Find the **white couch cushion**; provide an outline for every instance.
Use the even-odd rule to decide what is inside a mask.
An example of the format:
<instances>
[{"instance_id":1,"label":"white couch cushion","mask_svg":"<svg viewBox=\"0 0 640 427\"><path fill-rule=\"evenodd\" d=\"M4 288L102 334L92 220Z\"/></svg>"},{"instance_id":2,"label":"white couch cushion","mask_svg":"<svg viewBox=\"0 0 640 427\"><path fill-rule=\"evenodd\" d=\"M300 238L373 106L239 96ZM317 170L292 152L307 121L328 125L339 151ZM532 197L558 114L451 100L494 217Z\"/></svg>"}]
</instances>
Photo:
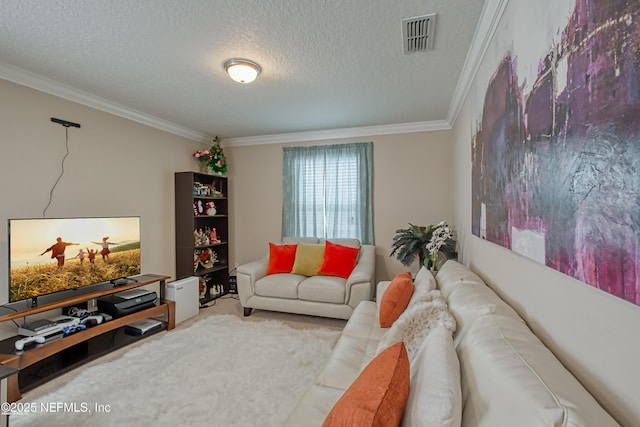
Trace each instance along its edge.
<instances>
[{"instance_id":1,"label":"white couch cushion","mask_svg":"<svg viewBox=\"0 0 640 427\"><path fill-rule=\"evenodd\" d=\"M437 283L431 271L422 266L419 271L414 280L414 292L409 302L409 306L419 301L424 300L428 293L436 289Z\"/></svg>"},{"instance_id":2,"label":"white couch cushion","mask_svg":"<svg viewBox=\"0 0 640 427\"><path fill-rule=\"evenodd\" d=\"M315 244L319 242L319 239L315 237L297 237L287 236L282 239L282 244L295 244L303 242L301 243Z\"/></svg>"},{"instance_id":3,"label":"white couch cushion","mask_svg":"<svg viewBox=\"0 0 640 427\"><path fill-rule=\"evenodd\" d=\"M448 260L442 267L436 277L438 286L448 303L450 310L456 319L457 329L454 339L455 346L462 340L467 329L477 318L489 314L500 314L514 319L524 323L521 317L474 273L461 264L453 260Z\"/></svg>"},{"instance_id":4,"label":"white couch cushion","mask_svg":"<svg viewBox=\"0 0 640 427\"><path fill-rule=\"evenodd\" d=\"M454 348L451 332L442 326L438 326L425 338L415 358L411 363L410 392L403 420L402 427L457 427L461 426L462 401L460 379L460 367L457 355Z\"/></svg>"},{"instance_id":5,"label":"white couch cushion","mask_svg":"<svg viewBox=\"0 0 640 427\"><path fill-rule=\"evenodd\" d=\"M330 356L325 365L316 379L316 384L345 390L349 387L368 363L375 357L378 341L364 338L342 335L337 342Z\"/></svg>"},{"instance_id":6,"label":"white couch cushion","mask_svg":"<svg viewBox=\"0 0 640 427\"><path fill-rule=\"evenodd\" d=\"M344 335L369 339L379 341L388 329L389 328L381 328L380 325L378 313L378 308L375 302L369 301L363 301L357 305L351 317L345 326L342 333Z\"/></svg>"},{"instance_id":7,"label":"white couch cushion","mask_svg":"<svg viewBox=\"0 0 640 427\"><path fill-rule=\"evenodd\" d=\"M350 238L331 238L329 239L319 239L319 243L320 243L324 244L326 240L330 241L332 243L341 245L354 248L360 248L361 244L359 240L358 239Z\"/></svg>"},{"instance_id":8,"label":"white couch cushion","mask_svg":"<svg viewBox=\"0 0 640 427\"><path fill-rule=\"evenodd\" d=\"M305 392L294 409L289 415L284 425L286 427L320 427L328 414L344 392L344 390L316 385L312 385Z\"/></svg>"},{"instance_id":9,"label":"white couch cushion","mask_svg":"<svg viewBox=\"0 0 640 427\"><path fill-rule=\"evenodd\" d=\"M523 322L512 317L498 314L488 314L475 319L457 348L460 363L463 401L463 427L475 427L584 426L605 427L618 425L598 404L586 390L528 328Z\"/></svg>"},{"instance_id":10,"label":"white couch cushion","mask_svg":"<svg viewBox=\"0 0 640 427\"><path fill-rule=\"evenodd\" d=\"M302 300L323 302L341 304L345 304L345 287L346 279L333 276L311 276L302 281L298 286L297 297Z\"/></svg>"},{"instance_id":11,"label":"white couch cushion","mask_svg":"<svg viewBox=\"0 0 640 427\"><path fill-rule=\"evenodd\" d=\"M285 273L268 275L255 282L255 294L260 296L290 299L298 299L298 287L301 282L307 278L304 276Z\"/></svg>"}]
</instances>

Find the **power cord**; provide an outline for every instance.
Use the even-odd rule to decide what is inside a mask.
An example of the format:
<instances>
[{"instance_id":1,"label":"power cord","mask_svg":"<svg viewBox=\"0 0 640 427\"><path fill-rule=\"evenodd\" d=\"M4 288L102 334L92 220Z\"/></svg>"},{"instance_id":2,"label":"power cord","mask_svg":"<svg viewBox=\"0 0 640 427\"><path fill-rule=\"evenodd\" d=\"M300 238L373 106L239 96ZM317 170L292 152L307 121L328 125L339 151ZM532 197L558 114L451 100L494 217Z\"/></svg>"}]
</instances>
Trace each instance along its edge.
<instances>
[{"instance_id":1,"label":"power cord","mask_svg":"<svg viewBox=\"0 0 640 427\"><path fill-rule=\"evenodd\" d=\"M69 122L64 120L58 119L52 117L51 120L52 122L57 123L65 127L65 146L66 152L62 160L61 165L61 172L52 187L49 194L49 199L47 204L43 210L42 214L43 218L46 218L46 213L52 201L53 193L58 183L64 174L65 173L64 164L66 159L69 155L69 135L68 131L70 126L80 128L80 124Z\"/></svg>"},{"instance_id":2,"label":"power cord","mask_svg":"<svg viewBox=\"0 0 640 427\"><path fill-rule=\"evenodd\" d=\"M1 305L0 307L3 308L5 308L13 311L14 312L18 312L18 310L14 308L7 305ZM19 329L20 325L14 320L16 319L11 319L11 320ZM24 318L23 319L23 324L26 320L26 317Z\"/></svg>"}]
</instances>

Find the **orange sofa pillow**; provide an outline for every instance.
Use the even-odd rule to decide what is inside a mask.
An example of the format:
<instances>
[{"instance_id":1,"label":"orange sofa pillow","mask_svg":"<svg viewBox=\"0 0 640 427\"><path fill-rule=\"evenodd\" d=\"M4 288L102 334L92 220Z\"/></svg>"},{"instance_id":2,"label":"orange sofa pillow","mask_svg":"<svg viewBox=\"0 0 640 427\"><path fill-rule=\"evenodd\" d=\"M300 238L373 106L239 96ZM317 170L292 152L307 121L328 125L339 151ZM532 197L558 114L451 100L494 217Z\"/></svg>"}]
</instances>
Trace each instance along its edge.
<instances>
[{"instance_id":1,"label":"orange sofa pillow","mask_svg":"<svg viewBox=\"0 0 640 427\"><path fill-rule=\"evenodd\" d=\"M406 349L403 342L399 342L384 350L369 363L336 403L324 421L321 427L367 427L371 426L384 427L390 427L399 426L402 420L410 391L410 365Z\"/></svg>"},{"instance_id":2,"label":"orange sofa pillow","mask_svg":"<svg viewBox=\"0 0 640 427\"><path fill-rule=\"evenodd\" d=\"M410 272L405 272L399 274L394 277L384 293L380 305L380 326L384 328L390 328L393 323L402 313L408 305L414 290L414 286Z\"/></svg>"},{"instance_id":3,"label":"orange sofa pillow","mask_svg":"<svg viewBox=\"0 0 640 427\"><path fill-rule=\"evenodd\" d=\"M359 252L359 249L333 243L326 240L323 262L317 274L321 275L334 276L345 278L348 278L355 267Z\"/></svg>"},{"instance_id":4,"label":"orange sofa pillow","mask_svg":"<svg viewBox=\"0 0 640 427\"><path fill-rule=\"evenodd\" d=\"M290 273L293 267L296 253L297 245L277 245L270 242L269 245L269 260L267 270L267 275L279 273Z\"/></svg>"}]
</instances>

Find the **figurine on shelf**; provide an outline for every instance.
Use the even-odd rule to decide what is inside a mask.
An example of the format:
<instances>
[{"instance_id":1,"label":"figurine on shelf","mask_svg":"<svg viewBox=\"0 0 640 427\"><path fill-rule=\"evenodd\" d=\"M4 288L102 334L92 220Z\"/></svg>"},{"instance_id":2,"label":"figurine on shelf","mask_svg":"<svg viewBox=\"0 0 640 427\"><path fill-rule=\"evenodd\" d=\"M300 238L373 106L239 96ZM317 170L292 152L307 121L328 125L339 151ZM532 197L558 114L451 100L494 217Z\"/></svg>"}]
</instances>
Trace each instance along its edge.
<instances>
[{"instance_id":1,"label":"figurine on shelf","mask_svg":"<svg viewBox=\"0 0 640 427\"><path fill-rule=\"evenodd\" d=\"M214 243L218 243L220 242L218 238L216 228L213 228L211 234L211 242Z\"/></svg>"},{"instance_id":2,"label":"figurine on shelf","mask_svg":"<svg viewBox=\"0 0 640 427\"><path fill-rule=\"evenodd\" d=\"M217 182L214 180L212 183L210 188L211 194L214 197L223 197L223 195L221 191L217 190L216 185Z\"/></svg>"},{"instance_id":3,"label":"figurine on shelf","mask_svg":"<svg viewBox=\"0 0 640 427\"><path fill-rule=\"evenodd\" d=\"M201 267L206 269L212 266L214 262L217 262L217 256L214 252L212 257L211 249L203 249L199 250L194 250L194 271L196 271Z\"/></svg>"},{"instance_id":4,"label":"figurine on shelf","mask_svg":"<svg viewBox=\"0 0 640 427\"><path fill-rule=\"evenodd\" d=\"M199 280L199 298L203 298L206 296L207 290L206 282L204 278L200 277Z\"/></svg>"},{"instance_id":5,"label":"figurine on shelf","mask_svg":"<svg viewBox=\"0 0 640 427\"><path fill-rule=\"evenodd\" d=\"M208 196L211 194L211 190L209 186L201 183L199 182L194 182L193 187L193 194L196 196Z\"/></svg>"},{"instance_id":6,"label":"figurine on shelf","mask_svg":"<svg viewBox=\"0 0 640 427\"><path fill-rule=\"evenodd\" d=\"M200 216L204 215L204 207L201 199L193 202L194 215L196 216Z\"/></svg>"},{"instance_id":7,"label":"figurine on shelf","mask_svg":"<svg viewBox=\"0 0 640 427\"><path fill-rule=\"evenodd\" d=\"M212 201L208 201L210 202L206 202L206 214L209 216L215 216L217 212L215 203Z\"/></svg>"},{"instance_id":8,"label":"figurine on shelf","mask_svg":"<svg viewBox=\"0 0 640 427\"><path fill-rule=\"evenodd\" d=\"M222 293L223 295L223 289L224 291L223 285L219 284L215 284L210 286L209 293L211 297L213 297L220 296Z\"/></svg>"}]
</instances>

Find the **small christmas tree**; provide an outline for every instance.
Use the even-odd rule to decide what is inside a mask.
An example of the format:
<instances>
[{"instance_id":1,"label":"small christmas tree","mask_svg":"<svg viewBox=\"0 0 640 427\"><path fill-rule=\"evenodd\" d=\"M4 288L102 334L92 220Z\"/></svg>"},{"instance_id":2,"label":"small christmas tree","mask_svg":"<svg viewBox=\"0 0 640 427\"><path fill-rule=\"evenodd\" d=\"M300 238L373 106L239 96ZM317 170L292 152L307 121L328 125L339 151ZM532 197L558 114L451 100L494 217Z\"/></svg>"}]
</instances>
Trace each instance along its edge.
<instances>
[{"instance_id":1,"label":"small christmas tree","mask_svg":"<svg viewBox=\"0 0 640 427\"><path fill-rule=\"evenodd\" d=\"M210 158L208 162L210 168L216 173L222 174L227 172L227 162L224 153L223 149L220 144L220 139L217 135L212 141L213 145L210 151Z\"/></svg>"}]
</instances>

